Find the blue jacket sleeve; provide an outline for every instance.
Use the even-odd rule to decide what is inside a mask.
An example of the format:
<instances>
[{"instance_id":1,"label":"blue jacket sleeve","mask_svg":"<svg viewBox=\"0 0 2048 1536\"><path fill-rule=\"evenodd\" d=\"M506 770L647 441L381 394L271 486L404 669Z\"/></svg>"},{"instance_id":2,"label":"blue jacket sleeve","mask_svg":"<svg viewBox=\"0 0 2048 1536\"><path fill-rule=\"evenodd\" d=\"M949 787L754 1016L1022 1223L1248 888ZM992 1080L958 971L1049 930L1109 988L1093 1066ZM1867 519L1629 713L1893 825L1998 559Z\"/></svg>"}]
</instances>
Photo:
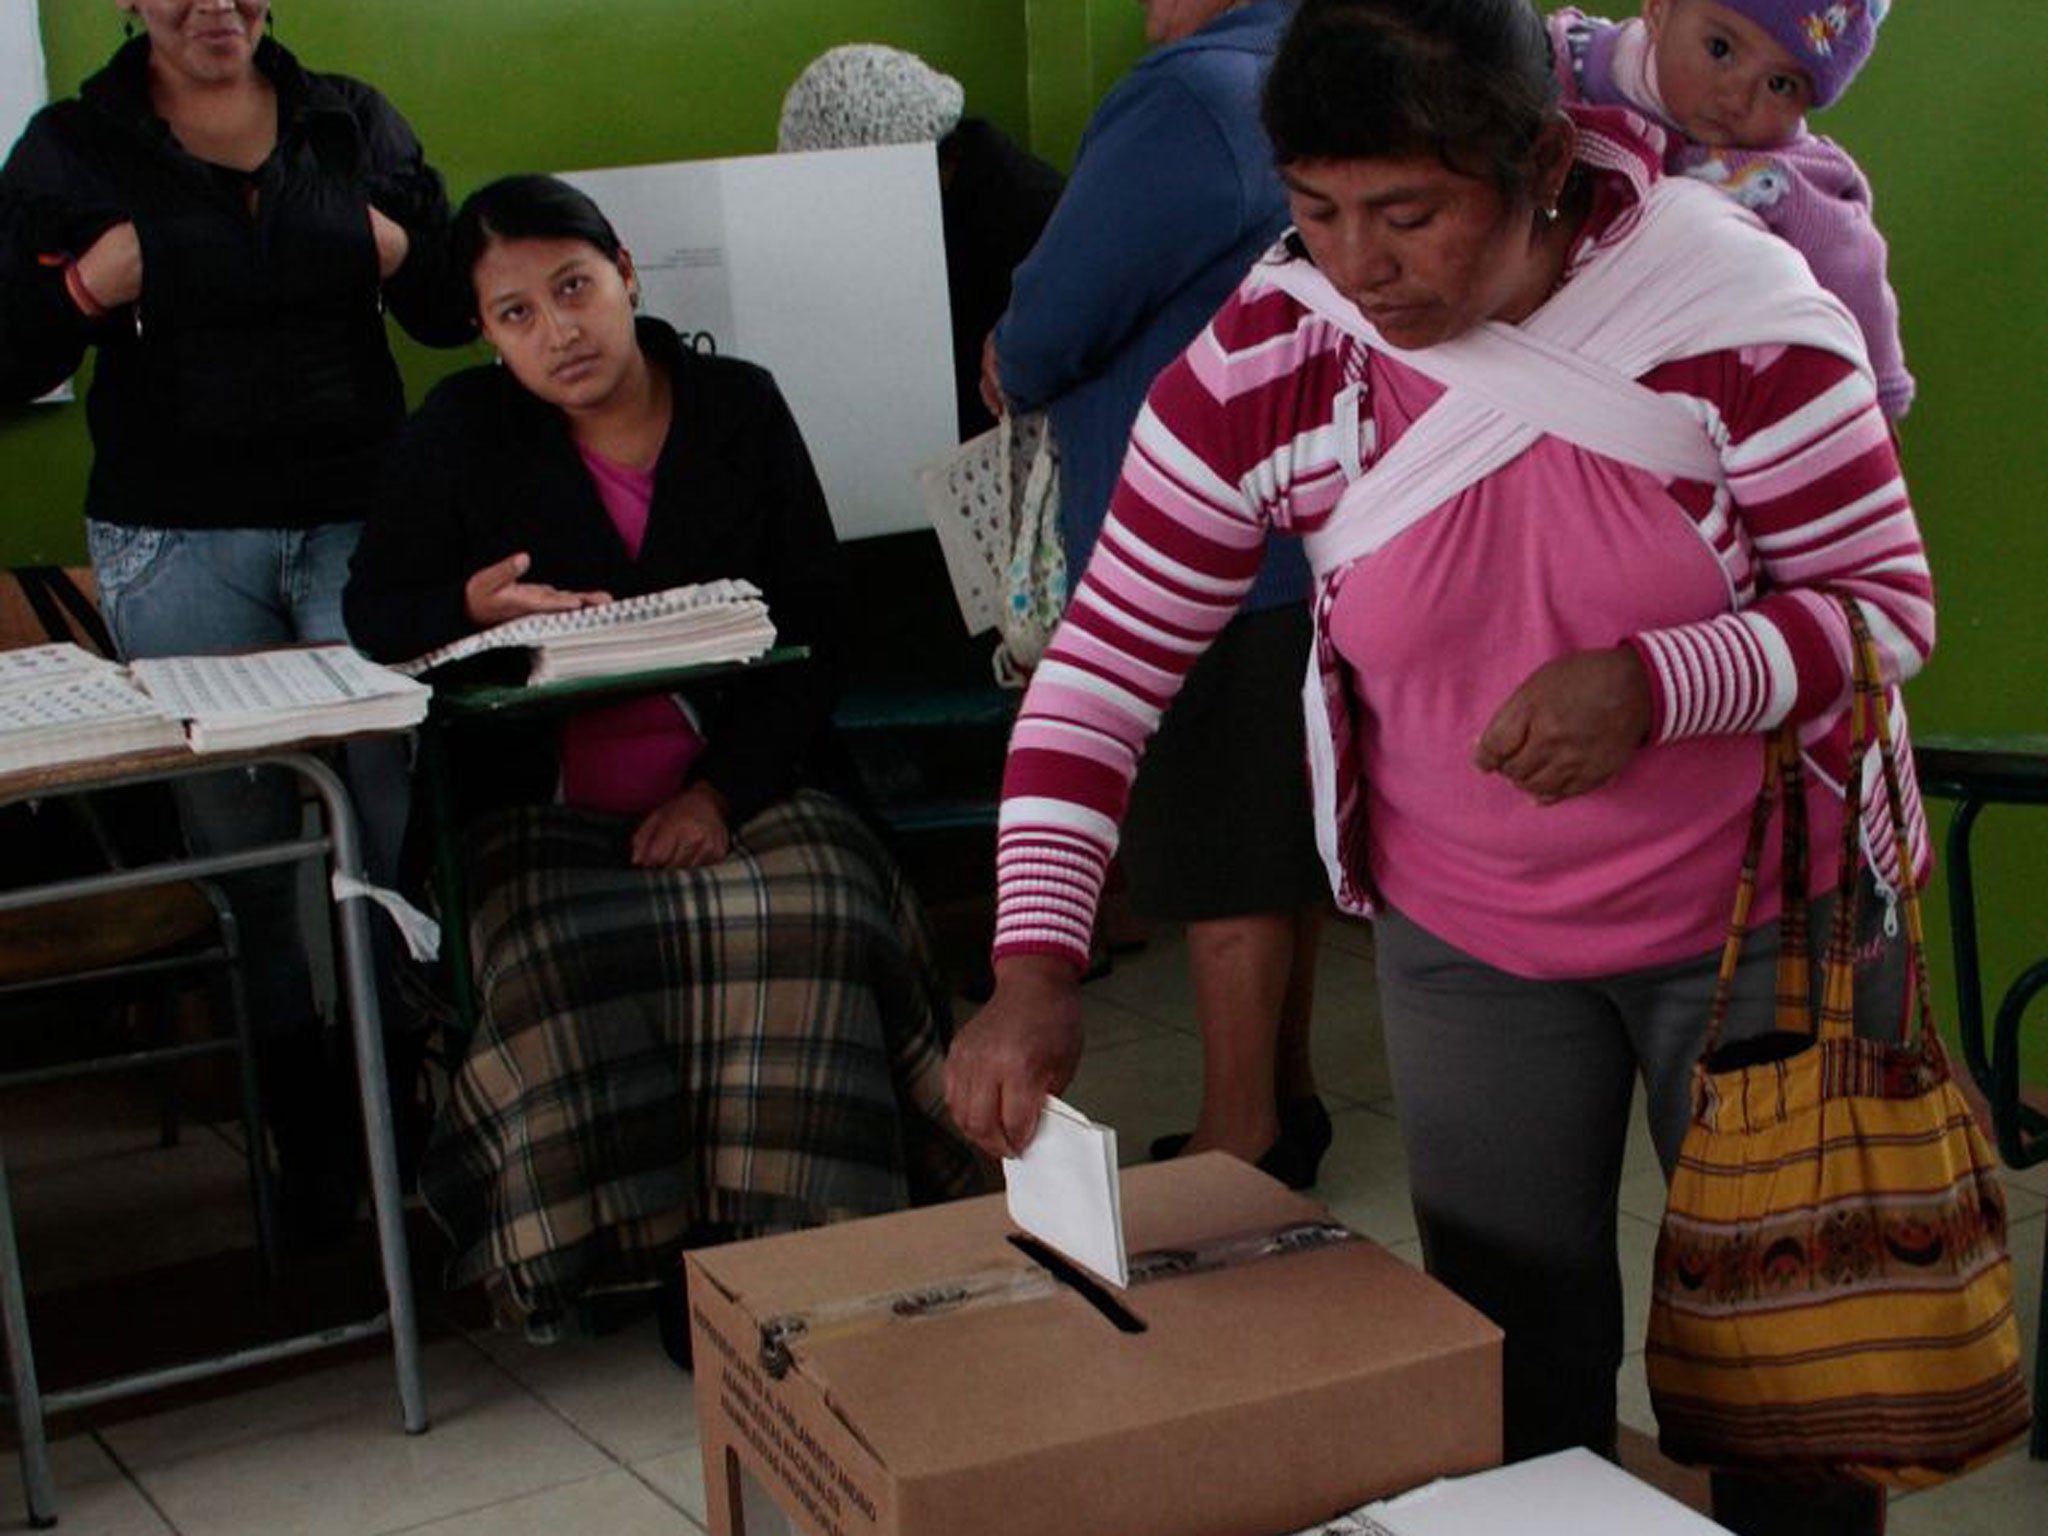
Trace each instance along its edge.
<instances>
[{"instance_id":1,"label":"blue jacket sleeve","mask_svg":"<svg viewBox=\"0 0 2048 1536\"><path fill-rule=\"evenodd\" d=\"M1039 242L1015 274L1009 308L997 329L997 351L1004 392L1018 409L1039 409L1090 377L1186 283L1206 270L1244 238L1250 199L1226 138L1203 103L1181 81L1149 76L1142 67L1105 100L1084 138L1072 176Z\"/></svg>"}]
</instances>

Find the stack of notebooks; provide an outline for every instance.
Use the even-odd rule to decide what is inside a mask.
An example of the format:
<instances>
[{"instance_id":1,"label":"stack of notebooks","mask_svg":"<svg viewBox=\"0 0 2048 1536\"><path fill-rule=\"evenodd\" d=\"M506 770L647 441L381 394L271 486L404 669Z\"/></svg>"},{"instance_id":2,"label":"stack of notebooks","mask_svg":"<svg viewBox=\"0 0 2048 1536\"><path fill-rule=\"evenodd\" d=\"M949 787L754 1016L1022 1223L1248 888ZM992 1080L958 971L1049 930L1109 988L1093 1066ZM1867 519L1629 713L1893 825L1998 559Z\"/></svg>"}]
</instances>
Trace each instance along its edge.
<instances>
[{"instance_id":1,"label":"stack of notebooks","mask_svg":"<svg viewBox=\"0 0 2048 1536\"><path fill-rule=\"evenodd\" d=\"M530 683L544 683L706 664L751 661L773 646L776 633L759 589L744 580L723 580L668 589L593 607L525 617L468 636L399 665L396 670L410 677L488 651L522 647L531 653Z\"/></svg>"},{"instance_id":2,"label":"stack of notebooks","mask_svg":"<svg viewBox=\"0 0 2048 1536\"><path fill-rule=\"evenodd\" d=\"M368 661L347 646L333 645L219 656L146 659L124 668L68 643L0 652L0 773L163 750L226 751L311 739L404 729L423 719L431 690Z\"/></svg>"}]
</instances>

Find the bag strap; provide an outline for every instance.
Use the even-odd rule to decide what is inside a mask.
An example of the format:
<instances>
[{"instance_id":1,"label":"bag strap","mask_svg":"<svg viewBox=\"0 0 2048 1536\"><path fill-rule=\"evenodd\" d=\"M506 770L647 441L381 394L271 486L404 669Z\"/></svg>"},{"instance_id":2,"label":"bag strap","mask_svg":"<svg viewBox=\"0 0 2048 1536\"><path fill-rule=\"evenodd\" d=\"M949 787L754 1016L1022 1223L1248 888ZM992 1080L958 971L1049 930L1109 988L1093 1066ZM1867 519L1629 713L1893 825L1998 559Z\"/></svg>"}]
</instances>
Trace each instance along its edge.
<instances>
[{"instance_id":1,"label":"bag strap","mask_svg":"<svg viewBox=\"0 0 2048 1536\"><path fill-rule=\"evenodd\" d=\"M1878 754L1895 859L1900 875L1899 885L1908 943L1909 982L1913 989L1920 1032L1919 1045L1924 1051L1937 1048L1938 1039L1933 1020L1923 905L1915 871L1903 790L1903 772L1899 764L1889 705L1889 690L1883 679L1878 650L1860 608L1854 600L1844 600L1856 653L1858 693L1867 703ZM1844 944L1845 973L1840 985L1845 998L1848 994L1853 952ZM1856 758L1850 777L1860 782L1862 758ZM1845 837L1854 837L1859 829L1845 826ZM1911 1026L1902 1022L1902 1044Z\"/></svg>"},{"instance_id":2,"label":"bag strap","mask_svg":"<svg viewBox=\"0 0 2048 1536\"><path fill-rule=\"evenodd\" d=\"M80 634L100 655L111 658L115 653L115 646L100 613L66 570L57 566L22 566L13 571L22 594L51 641L68 641Z\"/></svg>"},{"instance_id":3,"label":"bag strap","mask_svg":"<svg viewBox=\"0 0 2048 1536\"><path fill-rule=\"evenodd\" d=\"M1733 911L1723 947L1700 1058L1710 1057L1716 1049L1731 1006L1733 981L1750 925L1762 855L1773 816L1782 800L1784 810L1781 863L1781 931L1775 1005L1777 1029L1799 1033L1810 1029L1810 944L1804 896L1807 879L1805 780L1795 727L1787 724L1765 737L1763 779L1753 806Z\"/></svg>"},{"instance_id":4,"label":"bag strap","mask_svg":"<svg viewBox=\"0 0 2048 1536\"><path fill-rule=\"evenodd\" d=\"M1775 1004L1776 1029L1843 1039L1853 1037L1853 987L1864 764L1874 746L1880 755L1890 824L1901 871L1909 950L1922 1042L1934 1038L1922 910L1913 867L1887 695L1876 648L1857 602L1841 598L1851 634L1853 665L1851 748L1845 782L1836 900L1822 965L1822 995L1817 1017L1812 1000L1812 938L1808 919L1809 839L1803 759L1796 726L1788 722L1766 738L1763 780L1752 813L1734 908L1724 944L1701 1055L1704 1060L1716 1049L1731 1006L1733 980L1750 924L1762 853L1774 810L1783 801L1780 942Z\"/></svg>"}]
</instances>

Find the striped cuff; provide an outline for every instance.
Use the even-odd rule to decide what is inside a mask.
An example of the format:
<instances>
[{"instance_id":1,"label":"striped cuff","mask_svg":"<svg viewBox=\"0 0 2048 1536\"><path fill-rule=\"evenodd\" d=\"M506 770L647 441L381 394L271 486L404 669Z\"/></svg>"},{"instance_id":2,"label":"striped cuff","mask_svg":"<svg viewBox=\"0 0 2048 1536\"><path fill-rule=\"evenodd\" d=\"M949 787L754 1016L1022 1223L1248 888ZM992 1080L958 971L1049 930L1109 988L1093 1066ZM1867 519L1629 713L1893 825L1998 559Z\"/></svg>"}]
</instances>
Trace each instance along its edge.
<instances>
[{"instance_id":1,"label":"striped cuff","mask_svg":"<svg viewBox=\"0 0 2048 1536\"><path fill-rule=\"evenodd\" d=\"M1643 632L1626 640L1643 662L1653 694L1653 740L1661 741L1750 733L1766 729L1786 717L1796 694L1796 680L1783 639L1767 622L1745 614L1724 614L1703 623Z\"/></svg>"}]
</instances>

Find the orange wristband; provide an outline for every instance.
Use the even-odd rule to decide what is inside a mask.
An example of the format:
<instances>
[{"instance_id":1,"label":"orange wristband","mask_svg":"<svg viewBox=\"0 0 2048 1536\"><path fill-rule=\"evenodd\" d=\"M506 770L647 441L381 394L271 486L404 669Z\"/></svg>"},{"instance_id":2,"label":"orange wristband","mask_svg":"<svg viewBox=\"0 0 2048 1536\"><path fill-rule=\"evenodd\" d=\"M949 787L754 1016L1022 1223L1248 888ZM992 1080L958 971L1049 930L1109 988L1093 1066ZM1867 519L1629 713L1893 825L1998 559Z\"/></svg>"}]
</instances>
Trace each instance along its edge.
<instances>
[{"instance_id":1,"label":"orange wristband","mask_svg":"<svg viewBox=\"0 0 2048 1536\"><path fill-rule=\"evenodd\" d=\"M64 265L64 281L67 292L75 305L86 318L95 320L105 318L111 312L92 292L79 270L75 260L67 260Z\"/></svg>"}]
</instances>

